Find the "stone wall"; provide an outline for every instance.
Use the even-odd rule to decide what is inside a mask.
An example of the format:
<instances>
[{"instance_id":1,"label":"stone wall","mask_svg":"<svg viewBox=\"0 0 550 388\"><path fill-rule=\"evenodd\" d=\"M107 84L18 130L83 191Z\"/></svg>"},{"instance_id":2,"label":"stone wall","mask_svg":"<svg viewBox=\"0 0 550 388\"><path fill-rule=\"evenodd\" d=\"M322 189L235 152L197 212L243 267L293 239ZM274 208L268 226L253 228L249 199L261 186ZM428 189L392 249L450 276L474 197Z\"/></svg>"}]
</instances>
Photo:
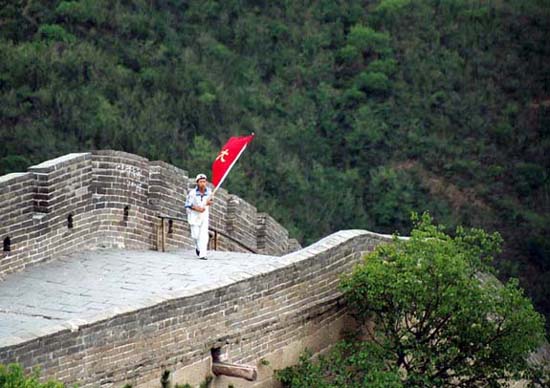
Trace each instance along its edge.
<instances>
[{"instance_id":1,"label":"stone wall","mask_svg":"<svg viewBox=\"0 0 550 388\"><path fill-rule=\"evenodd\" d=\"M388 237L363 231L340 231L300 251L287 254L276 265L268 263L255 269L256 273L245 273L222 284L211 284L206 288L185 290L175 294L162 296L141 308L98 319L93 322L73 322L71 328L65 328L44 337L0 349L0 363L18 362L27 367L40 365L45 377L59 379L68 384L76 383L82 387L113 386L120 387L126 384L148 387L157 386L164 371L169 371L174 383L197 385L211 374L211 349L220 348L224 361L255 366L259 369L259 381L253 382L215 376L212 387L226 387L230 384L245 387L272 386L273 369L293 365L306 346L316 352L321 351L341 337L341 331L346 325L346 311L338 285L340 275L349 271L365 252L373 250L376 245L392 240ZM270 366L264 365L261 360L271 361Z\"/></svg>"},{"instance_id":2,"label":"stone wall","mask_svg":"<svg viewBox=\"0 0 550 388\"><path fill-rule=\"evenodd\" d=\"M277 222L272 217L265 213L257 213L257 226L256 224L257 247L260 252L273 252L281 254L292 250L288 236L288 230L279 228Z\"/></svg>"},{"instance_id":3,"label":"stone wall","mask_svg":"<svg viewBox=\"0 0 550 388\"><path fill-rule=\"evenodd\" d=\"M96 151L89 153L69 154L29 168L28 172L10 174L0 177L0 238L4 244L0 254L0 277L33 264L75 251L100 247L112 247L146 249L158 249L159 215L167 215L175 219L166 221L166 249L191 247L188 225L185 221L184 201L188 188L195 187L186 172L163 162L151 162L145 158L119 151ZM259 216L255 207L222 189L216 195L215 204L212 208L211 225L229 237L218 236L218 250L257 251L266 254L280 255L297 248L296 242L288 238L288 232L273 219L266 223L264 216Z\"/></svg>"}]
</instances>

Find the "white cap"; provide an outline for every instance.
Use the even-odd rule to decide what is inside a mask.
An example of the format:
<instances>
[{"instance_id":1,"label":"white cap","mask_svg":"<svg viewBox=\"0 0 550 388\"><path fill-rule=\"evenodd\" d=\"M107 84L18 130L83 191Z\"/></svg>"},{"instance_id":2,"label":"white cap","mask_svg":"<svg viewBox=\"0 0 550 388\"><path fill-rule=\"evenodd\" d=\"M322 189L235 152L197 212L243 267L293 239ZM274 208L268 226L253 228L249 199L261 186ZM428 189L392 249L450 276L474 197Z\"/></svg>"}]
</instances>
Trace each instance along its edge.
<instances>
[{"instance_id":1,"label":"white cap","mask_svg":"<svg viewBox=\"0 0 550 388\"><path fill-rule=\"evenodd\" d=\"M197 182L201 179L207 179L207 176L204 174L201 173L197 175L195 181Z\"/></svg>"}]
</instances>

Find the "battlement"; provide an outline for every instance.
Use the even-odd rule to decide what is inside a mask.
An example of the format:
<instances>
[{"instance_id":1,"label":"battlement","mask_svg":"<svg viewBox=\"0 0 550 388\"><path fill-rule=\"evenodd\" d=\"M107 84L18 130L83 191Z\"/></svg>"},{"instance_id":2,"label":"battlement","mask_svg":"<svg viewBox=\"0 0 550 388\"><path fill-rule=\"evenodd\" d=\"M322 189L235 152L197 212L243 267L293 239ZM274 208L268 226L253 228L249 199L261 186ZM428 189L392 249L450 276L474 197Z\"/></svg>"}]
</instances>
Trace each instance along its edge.
<instances>
[{"instance_id":1,"label":"battlement","mask_svg":"<svg viewBox=\"0 0 550 388\"><path fill-rule=\"evenodd\" d=\"M161 161L151 161L139 156L119 151L104 150L81 153L73 153L32 166L25 172L8 174L0 177L0 237L3 242L3 248L0 252L0 276L21 270L30 265L77 251L105 247L113 247L133 249L158 249L159 215L166 215L179 219L185 218L184 202L187 190L195 184L185 171ZM281 255L300 248L297 240L289 239L287 230L268 215L258 212L254 206L220 188L211 211L211 226L222 232L216 244L218 250L249 251L273 255ZM164 242L167 249L193 247L186 222L175 220L169 229Z\"/></svg>"},{"instance_id":2,"label":"battlement","mask_svg":"<svg viewBox=\"0 0 550 388\"><path fill-rule=\"evenodd\" d=\"M277 387L272 371L296 364L305 348L317 353L326 351L354 326L348 313L345 300L338 285L341 274L348 272L379 244L390 242L392 237L360 230L348 230L335 233L306 248L281 256L268 256L230 252L214 252L208 261L197 260L192 252L156 252L105 250L98 252L83 252L8 276L0 285L0 294L19 289L28 291L10 298L0 308L0 352L0 364L19 363L29 370L40 365L43 377L61 380L68 386L77 384L81 387L121 387L127 384L137 387L158 387L161 377L168 371L172 383L198 385L213 372L214 350L222 361L257 369L257 381L251 381L216 375L210 387Z\"/></svg>"}]
</instances>

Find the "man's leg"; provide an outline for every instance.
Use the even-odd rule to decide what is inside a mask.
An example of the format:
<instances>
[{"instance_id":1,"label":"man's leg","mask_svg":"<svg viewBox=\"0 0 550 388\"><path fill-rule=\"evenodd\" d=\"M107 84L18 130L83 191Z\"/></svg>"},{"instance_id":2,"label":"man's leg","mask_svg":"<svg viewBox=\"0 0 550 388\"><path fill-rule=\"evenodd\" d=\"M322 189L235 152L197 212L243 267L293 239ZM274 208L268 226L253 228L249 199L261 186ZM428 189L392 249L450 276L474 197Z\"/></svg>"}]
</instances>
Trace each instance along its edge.
<instances>
[{"instance_id":1,"label":"man's leg","mask_svg":"<svg viewBox=\"0 0 550 388\"><path fill-rule=\"evenodd\" d=\"M198 257L200 254L200 248L199 244L200 236L200 225L190 225L191 234L191 238L193 239L195 246L195 250Z\"/></svg>"},{"instance_id":2,"label":"man's leg","mask_svg":"<svg viewBox=\"0 0 550 388\"><path fill-rule=\"evenodd\" d=\"M208 242L209 238L208 229L208 222L203 222L200 226L199 238L198 241L199 257L201 259L206 259L207 254Z\"/></svg>"}]
</instances>

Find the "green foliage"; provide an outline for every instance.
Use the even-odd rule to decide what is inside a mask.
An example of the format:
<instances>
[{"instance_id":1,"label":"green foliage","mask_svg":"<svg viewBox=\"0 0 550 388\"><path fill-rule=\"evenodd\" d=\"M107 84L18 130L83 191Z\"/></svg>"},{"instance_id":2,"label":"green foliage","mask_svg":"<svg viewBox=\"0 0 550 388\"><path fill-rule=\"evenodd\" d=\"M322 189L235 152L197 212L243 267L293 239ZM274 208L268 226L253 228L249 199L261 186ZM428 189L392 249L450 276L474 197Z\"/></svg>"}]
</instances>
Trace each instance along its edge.
<instances>
[{"instance_id":1,"label":"green foliage","mask_svg":"<svg viewBox=\"0 0 550 388\"><path fill-rule=\"evenodd\" d=\"M7 171L23 171L30 164L27 158L20 155L8 155L0 160L0 169Z\"/></svg>"},{"instance_id":2,"label":"green foliage","mask_svg":"<svg viewBox=\"0 0 550 388\"><path fill-rule=\"evenodd\" d=\"M88 23L96 25L100 25L106 22L108 18L108 9L105 1L89 0L78 0L74 1L60 1L55 10L56 14L62 17L77 23Z\"/></svg>"},{"instance_id":3,"label":"green foliage","mask_svg":"<svg viewBox=\"0 0 550 388\"><path fill-rule=\"evenodd\" d=\"M55 24L52 25L46 24L41 25L38 31L45 41L57 41L67 43L75 42L76 38L74 35L67 33L63 27Z\"/></svg>"},{"instance_id":4,"label":"green foliage","mask_svg":"<svg viewBox=\"0 0 550 388\"><path fill-rule=\"evenodd\" d=\"M411 3L411 0L383 0L377 5L376 10L378 12L392 14L394 14L401 11L407 6Z\"/></svg>"},{"instance_id":5,"label":"green foliage","mask_svg":"<svg viewBox=\"0 0 550 388\"><path fill-rule=\"evenodd\" d=\"M390 37L388 33L378 32L369 27L361 25L357 25L352 27L347 37L347 42L359 50L363 52L371 51L382 54L387 54L391 52L390 47Z\"/></svg>"},{"instance_id":6,"label":"green foliage","mask_svg":"<svg viewBox=\"0 0 550 388\"><path fill-rule=\"evenodd\" d=\"M59 382L49 381L45 383L39 383L39 371L35 370L32 374L28 375L25 374L23 368L18 364L14 364L4 365L0 364L0 387L5 388L63 388L65 385Z\"/></svg>"},{"instance_id":7,"label":"green foliage","mask_svg":"<svg viewBox=\"0 0 550 388\"><path fill-rule=\"evenodd\" d=\"M338 55L338 59L345 63L347 65L351 65L361 57L361 53L359 49L355 46L348 44L339 50Z\"/></svg>"},{"instance_id":8,"label":"green foliage","mask_svg":"<svg viewBox=\"0 0 550 388\"><path fill-rule=\"evenodd\" d=\"M389 77L394 74L397 70L397 63L395 59L386 59L384 60L376 60L371 62L368 66L368 71L375 73L380 73L384 74Z\"/></svg>"},{"instance_id":9,"label":"green foliage","mask_svg":"<svg viewBox=\"0 0 550 388\"><path fill-rule=\"evenodd\" d=\"M282 383L284 387L301 388L317 387L322 388L337 388L341 387L358 388L364 387L393 388L402 387L398 370L386 366L383 353L371 343L354 340L347 340L339 343L331 349L328 355L320 355L317 360L312 360L311 353L307 350L300 356L299 363L295 366L275 371L276 378Z\"/></svg>"},{"instance_id":10,"label":"green foliage","mask_svg":"<svg viewBox=\"0 0 550 388\"><path fill-rule=\"evenodd\" d=\"M350 274L342 278L341 288L351 309L361 326L360 332L335 346L328 355L321 355L314 361L310 352L303 353L297 365L276 372L276 377L285 387L332 387L501 386L503 381L526 379L542 385L546 378L544 369L528 365L527 358L544 340L544 320L525 296L515 280L502 284L490 274L492 257L498 253L503 240L498 233L489 234L482 230L458 228L453 236L446 234L441 226L434 225L430 216L426 213L419 217L414 215L415 226L409 239L394 238L393 243L379 246Z\"/></svg>"},{"instance_id":11,"label":"green foliage","mask_svg":"<svg viewBox=\"0 0 550 388\"><path fill-rule=\"evenodd\" d=\"M207 375L209 376L206 376L204 381L200 383L199 388L206 388L210 387L211 382L213 381L213 376L211 375Z\"/></svg>"},{"instance_id":12,"label":"green foliage","mask_svg":"<svg viewBox=\"0 0 550 388\"><path fill-rule=\"evenodd\" d=\"M191 157L191 163L189 166L189 171L203 172L207 172L210 170L210 166L217 155L217 152L212 145L212 143L202 135L198 135L193 139L193 144L191 148L189 148L189 153Z\"/></svg>"},{"instance_id":13,"label":"green foliage","mask_svg":"<svg viewBox=\"0 0 550 388\"><path fill-rule=\"evenodd\" d=\"M122 150L177 165L192 174L209 170L212 158L229 136L256 132L256 138L224 186L278 219L305 245L337 229L354 227L409 234L409 211L430 210L436 219L451 225L463 224L501 231L506 242L496 264L505 278L514 269L540 310L550 317L550 298L546 297L549 261L544 237L548 235L550 196L549 161L546 155L550 145L549 75L544 64L550 62L549 30L550 8L545 0L470 1L390 0L323 2L149 1L55 0L3 2L0 12L0 174L24 170L28 166L69 152L107 148Z\"/></svg>"},{"instance_id":14,"label":"green foliage","mask_svg":"<svg viewBox=\"0 0 550 388\"><path fill-rule=\"evenodd\" d=\"M358 88L363 89L368 92L385 92L389 91L391 85L386 74L379 72L366 71L361 73L357 78L357 84Z\"/></svg>"},{"instance_id":15,"label":"green foliage","mask_svg":"<svg viewBox=\"0 0 550 388\"><path fill-rule=\"evenodd\" d=\"M391 365L405 371L403 381L408 385L446 385L457 379L467 385L498 385L501 379L522 379L529 373L526 357L541 344L544 337L544 318L534 310L531 302L525 297L516 280L511 280L503 285L488 273L493 256L498 252L502 239L497 233L489 234L479 229L466 230L458 227L453 238L446 234L438 227L433 225L429 216L425 214L417 222L409 240L394 239L394 243L378 247L342 283L342 289L356 317L362 322L372 319L376 327L368 333L373 345L379 348Z\"/></svg>"},{"instance_id":16,"label":"green foliage","mask_svg":"<svg viewBox=\"0 0 550 388\"><path fill-rule=\"evenodd\" d=\"M373 203L373 210L371 214L381 231L392 233L400 230L404 230L409 223L411 213L420 208L424 208L428 200L428 196L418 177L409 171L383 167L379 167L378 169L372 170L368 188L369 198L369 202Z\"/></svg>"}]
</instances>

